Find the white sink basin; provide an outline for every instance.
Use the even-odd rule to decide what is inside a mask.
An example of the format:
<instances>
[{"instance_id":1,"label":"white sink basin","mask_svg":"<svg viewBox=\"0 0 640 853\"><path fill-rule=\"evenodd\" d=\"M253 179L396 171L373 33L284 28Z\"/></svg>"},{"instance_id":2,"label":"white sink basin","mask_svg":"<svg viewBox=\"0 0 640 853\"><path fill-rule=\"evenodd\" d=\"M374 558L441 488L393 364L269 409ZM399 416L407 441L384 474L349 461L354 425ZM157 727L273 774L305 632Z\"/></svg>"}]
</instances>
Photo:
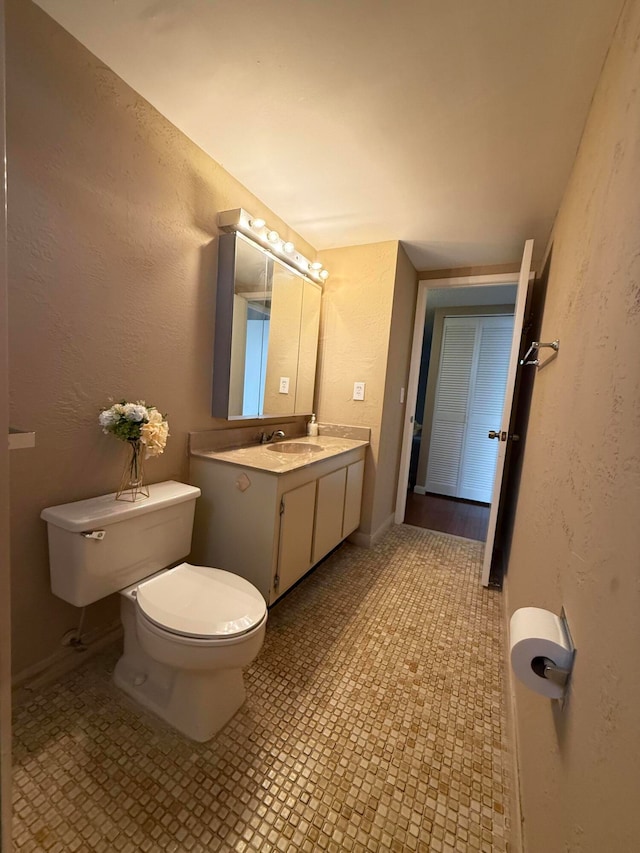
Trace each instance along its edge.
<instances>
[{"instance_id":1,"label":"white sink basin","mask_svg":"<svg viewBox=\"0 0 640 853\"><path fill-rule=\"evenodd\" d=\"M312 454L322 452L324 448L319 445L301 442L291 441L285 441L271 444L267 447L268 450L276 453L293 454L301 454L308 453Z\"/></svg>"}]
</instances>

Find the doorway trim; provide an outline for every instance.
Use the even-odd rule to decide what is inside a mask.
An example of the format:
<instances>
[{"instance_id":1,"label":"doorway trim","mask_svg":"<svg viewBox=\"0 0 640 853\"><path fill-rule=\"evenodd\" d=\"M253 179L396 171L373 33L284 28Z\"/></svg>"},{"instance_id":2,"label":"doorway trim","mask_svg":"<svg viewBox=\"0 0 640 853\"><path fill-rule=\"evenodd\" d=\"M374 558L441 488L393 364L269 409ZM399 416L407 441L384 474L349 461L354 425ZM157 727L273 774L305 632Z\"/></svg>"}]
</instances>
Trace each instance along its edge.
<instances>
[{"instance_id":1,"label":"doorway trim","mask_svg":"<svg viewBox=\"0 0 640 853\"><path fill-rule=\"evenodd\" d=\"M518 284L519 271L509 273L464 276L435 279L424 279L419 281L418 288L411 355L402 441L394 522L398 524L403 523L406 509L406 497L410 463L414 421L418 390L418 385L424 334L424 327L429 290L475 286L509 285Z\"/></svg>"},{"instance_id":2,"label":"doorway trim","mask_svg":"<svg viewBox=\"0 0 640 853\"><path fill-rule=\"evenodd\" d=\"M5 442L0 450L0 849L7 853L11 850L12 812L11 712L11 637L9 519L9 440L1 439ZM7 181L5 99L5 0L0 0L0 152L2 156L0 199L0 435L9 433L8 308L7 252L7 204L6 193Z\"/></svg>"}]
</instances>

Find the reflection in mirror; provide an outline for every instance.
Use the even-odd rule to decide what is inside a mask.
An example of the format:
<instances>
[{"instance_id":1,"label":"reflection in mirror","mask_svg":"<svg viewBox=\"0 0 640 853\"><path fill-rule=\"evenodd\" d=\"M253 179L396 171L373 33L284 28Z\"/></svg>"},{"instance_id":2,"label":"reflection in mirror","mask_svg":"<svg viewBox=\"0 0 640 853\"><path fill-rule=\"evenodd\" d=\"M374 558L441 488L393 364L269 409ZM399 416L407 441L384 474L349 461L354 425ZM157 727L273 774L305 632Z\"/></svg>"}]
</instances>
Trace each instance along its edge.
<instances>
[{"instance_id":1,"label":"reflection in mirror","mask_svg":"<svg viewBox=\"0 0 640 853\"><path fill-rule=\"evenodd\" d=\"M225 234L219 238L218 279L214 349L214 372L212 412L214 416L227 418L257 417L261 415L270 331L270 319L272 259L249 241L234 234Z\"/></svg>"},{"instance_id":2,"label":"reflection in mirror","mask_svg":"<svg viewBox=\"0 0 640 853\"><path fill-rule=\"evenodd\" d=\"M236 244L231 346L231 356L228 417L256 416L262 414L265 376L270 327L270 269L273 263L263 252L241 239Z\"/></svg>"},{"instance_id":3,"label":"reflection in mirror","mask_svg":"<svg viewBox=\"0 0 640 853\"><path fill-rule=\"evenodd\" d=\"M311 413L313 409L313 404L320 315L321 287L310 281L304 281L303 300L300 327L299 347L295 409L296 413Z\"/></svg>"},{"instance_id":4,"label":"reflection in mirror","mask_svg":"<svg viewBox=\"0 0 640 853\"><path fill-rule=\"evenodd\" d=\"M248 304L246 328L246 348L244 369L242 415L248 415L261 412L263 407L263 395L266 375L267 355L269 341L270 307L261 300L250 300Z\"/></svg>"},{"instance_id":5,"label":"reflection in mirror","mask_svg":"<svg viewBox=\"0 0 640 853\"><path fill-rule=\"evenodd\" d=\"M273 266L271 314L271 338L269 344L263 410L269 414L280 415L293 414L295 410L300 326L303 296L303 279L280 263L275 261Z\"/></svg>"},{"instance_id":6,"label":"reflection in mirror","mask_svg":"<svg viewBox=\"0 0 640 853\"><path fill-rule=\"evenodd\" d=\"M321 288L239 234L223 234L219 241L218 282L214 359L213 416L228 418L268 417L281 415L308 414L312 412L320 309Z\"/></svg>"}]
</instances>

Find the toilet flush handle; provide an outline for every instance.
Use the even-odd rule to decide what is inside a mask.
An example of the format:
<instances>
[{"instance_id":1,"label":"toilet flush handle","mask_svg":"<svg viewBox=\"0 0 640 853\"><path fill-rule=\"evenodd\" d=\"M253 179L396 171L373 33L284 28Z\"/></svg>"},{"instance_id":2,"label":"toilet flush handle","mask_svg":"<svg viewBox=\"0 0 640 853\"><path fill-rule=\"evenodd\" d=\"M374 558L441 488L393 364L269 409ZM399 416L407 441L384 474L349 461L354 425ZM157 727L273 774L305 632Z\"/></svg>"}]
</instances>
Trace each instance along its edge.
<instances>
[{"instance_id":1,"label":"toilet flush handle","mask_svg":"<svg viewBox=\"0 0 640 853\"><path fill-rule=\"evenodd\" d=\"M81 537L88 539L102 540L105 538L106 532L105 530L94 530L92 531L86 531L81 533Z\"/></svg>"}]
</instances>

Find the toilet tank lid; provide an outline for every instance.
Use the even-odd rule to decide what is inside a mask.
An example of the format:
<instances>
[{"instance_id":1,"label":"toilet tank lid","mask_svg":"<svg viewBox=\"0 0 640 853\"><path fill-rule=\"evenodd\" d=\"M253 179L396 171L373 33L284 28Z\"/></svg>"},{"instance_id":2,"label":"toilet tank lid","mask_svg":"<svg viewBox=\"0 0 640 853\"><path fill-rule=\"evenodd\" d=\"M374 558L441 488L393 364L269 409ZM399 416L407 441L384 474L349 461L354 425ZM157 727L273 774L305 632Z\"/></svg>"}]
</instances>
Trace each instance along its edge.
<instances>
[{"instance_id":1,"label":"toilet tank lid","mask_svg":"<svg viewBox=\"0 0 640 853\"><path fill-rule=\"evenodd\" d=\"M199 488L174 481L167 481L149 486L149 497L136 502L116 501L114 493L80 501L45 508L41 513L41 518L53 525L71 532L81 532L104 527L169 506L196 499L201 493Z\"/></svg>"}]
</instances>

